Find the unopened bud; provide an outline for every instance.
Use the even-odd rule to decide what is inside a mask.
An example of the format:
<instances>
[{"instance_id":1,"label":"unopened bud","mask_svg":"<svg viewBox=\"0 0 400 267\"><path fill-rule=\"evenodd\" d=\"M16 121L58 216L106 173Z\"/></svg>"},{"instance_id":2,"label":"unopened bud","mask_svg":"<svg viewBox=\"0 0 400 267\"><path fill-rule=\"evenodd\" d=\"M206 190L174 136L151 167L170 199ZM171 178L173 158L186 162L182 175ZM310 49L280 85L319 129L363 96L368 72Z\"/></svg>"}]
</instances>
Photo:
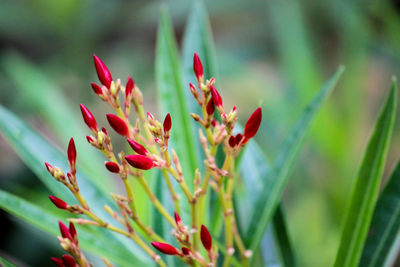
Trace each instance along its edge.
<instances>
[{"instance_id":1,"label":"unopened bud","mask_svg":"<svg viewBox=\"0 0 400 267\"><path fill-rule=\"evenodd\" d=\"M166 243L155 242L151 242L152 246L159 251L164 254L169 255L178 255L180 251L174 247Z\"/></svg>"},{"instance_id":2,"label":"unopened bud","mask_svg":"<svg viewBox=\"0 0 400 267\"><path fill-rule=\"evenodd\" d=\"M96 70L100 82L108 88L110 88L111 84L113 80L112 76L106 65L105 65L101 59L94 54L93 57Z\"/></svg>"},{"instance_id":3,"label":"unopened bud","mask_svg":"<svg viewBox=\"0 0 400 267\"><path fill-rule=\"evenodd\" d=\"M144 170L148 170L154 167L155 166L153 160L150 158L146 156L142 155L127 155L129 156L125 156L125 158L128 162L129 164L135 168Z\"/></svg>"},{"instance_id":4,"label":"unopened bud","mask_svg":"<svg viewBox=\"0 0 400 267\"><path fill-rule=\"evenodd\" d=\"M196 78L200 84L204 79L203 72L203 67L200 59L197 53L194 53L193 62L193 68Z\"/></svg>"},{"instance_id":5,"label":"unopened bud","mask_svg":"<svg viewBox=\"0 0 400 267\"><path fill-rule=\"evenodd\" d=\"M118 164L114 162L107 162L106 161L105 166L107 169L109 171L113 173L118 173L120 172L120 168Z\"/></svg>"},{"instance_id":6,"label":"unopened bud","mask_svg":"<svg viewBox=\"0 0 400 267\"><path fill-rule=\"evenodd\" d=\"M243 134L246 139L247 140L255 136L259 128L262 118L262 112L261 107L258 107L252 114L247 121L245 126L244 133L245 134Z\"/></svg>"},{"instance_id":7,"label":"unopened bud","mask_svg":"<svg viewBox=\"0 0 400 267\"><path fill-rule=\"evenodd\" d=\"M68 208L68 204L64 201L61 199L54 196L51 196L50 194L49 198L52 203L58 208L60 209L64 209L64 210Z\"/></svg>"},{"instance_id":8,"label":"unopened bud","mask_svg":"<svg viewBox=\"0 0 400 267\"><path fill-rule=\"evenodd\" d=\"M137 153L141 155L145 155L149 153L148 152L146 148L142 145L135 141L131 139L127 139L128 142L131 148Z\"/></svg>"},{"instance_id":9,"label":"unopened bud","mask_svg":"<svg viewBox=\"0 0 400 267\"><path fill-rule=\"evenodd\" d=\"M119 134L126 137L129 137L129 130L127 125L124 120L117 116L113 114L107 114L107 119L111 127Z\"/></svg>"},{"instance_id":10,"label":"unopened bud","mask_svg":"<svg viewBox=\"0 0 400 267\"><path fill-rule=\"evenodd\" d=\"M92 114L89 109L82 104L80 104L80 107L83 118L87 126L93 131L97 131L97 123L93 115Z\"/></svg>"},{"instance_id":11,"label":"unopened bud","mask_svg":"<svg viewBox=\"0 0 400 267\"><path fill-rule=\"evenodd\" d=\"M201 241L204 247L207 251L210 251L212 247L212 239L210 234L207 228L203 225L201 227L200 238L201 236Z\"/></svg>"}]
</instances>

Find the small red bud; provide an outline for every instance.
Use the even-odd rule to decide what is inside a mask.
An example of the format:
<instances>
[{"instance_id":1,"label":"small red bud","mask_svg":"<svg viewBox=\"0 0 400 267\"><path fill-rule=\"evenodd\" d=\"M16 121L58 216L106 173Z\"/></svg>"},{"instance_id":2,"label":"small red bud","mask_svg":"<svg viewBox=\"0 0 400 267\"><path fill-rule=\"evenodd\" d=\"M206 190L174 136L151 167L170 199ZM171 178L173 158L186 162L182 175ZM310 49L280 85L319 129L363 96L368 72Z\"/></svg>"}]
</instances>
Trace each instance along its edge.
<instances>
[{"instance_id":1,"label":"small red bud","mask_svg":"<svg viewBox=\"0 0 400 267\"><path fill-rule=\"evenodd\" d=\"M191 91L193 95L197 95L198 93L195 86L191 83L189 83L190 91Z\"/></svg>"},{"instance_id":2,"label":"small red bud","mask_svg":"<svg viewBox=\"0 0 400 267\"><path fill-rule=\"evenodd\" d=\"M97 123L94 117L88 108L86 107L82 104L80 104L80 107L83 118L87 126L92 130L97 132L98 131L97 127Z\"/></svg>"},{"instance_id":3,"label":"small red bud","mask_svg":"<svg viewBox=\"0 0 400 267\"><path fill-rule=\"evenodd\" d=\"M55 171L53 167L49 163L45 162L45 165L48 172L53 176Z\"/></svg>"},{"instance_id":4,"label":"small red bud","mask_svg":"<svg viewBox=\"0 0 400 267\"><path fill-rule=\"evenodd\" d=\"M170 113L168 113L165 118L163 124L164 133L165 132L169 132L171 129L172 123Z\"/></svg>"},{"instance_id":5,"label":"small red bud","mask_svg":"<svg viewBox=\"0 0 400 267\"><path fill-rule=\"evenodd\" d=\"M94 138L91 136L86 136L86 138L87 142L91 144L91 143L95 142Z\"/></svg>"},{"instance_id":6,"label":"small red bud","mask_svg":"<svg viewBox=\"0 0 400 267\"><path fill-rule=\"evenodd\" d=\"M107 169L109 171L113 173L119 173L120 171L119 165L117 163L113 162L107 162L106 161L105 166Z\"/></svg>"},{"instance_id":7,"label":"small red bud","mask_svg":"<svg viewBox=\"0 0 400 267\"><path fill-rule=\"evenodd\" d=\"M182 221L180 217L177 212L174 212L174 216L176 224L178 225L182 224Z\"/></svg>"},{"instance_id":8,"label":"small red bud","mask_svg":"<svg viewBox=\"0 0 400 267\"><path fill-rule=\"evenodd\" d=\"M93 90L95 93L95 94L100 95L104 94L103 93L103 91L101 87L95 83L91 83L91 86Z\"/></svg>"},{"instance_id":9,"label":"small red bud","mask_svg":"<svg viewBox=\"0 0 400 267\"><path fill-rule=\"evenodd\" d=\"M78 237L76 229L73 223L70 222L69 225L69 231L74 243L77 244L78 244Z\"/></svg>"},{"instance_id":10,"label":"small red bud","mask_svg":"<svg viewBox=\"0 0 400 267\"><path fill-rule=\"evenodd\" d=\"M94 54L93 56L94 60L94 62L97 74L100 81L100 82L108 88L110 88L111 84L113 80L112 76L106 65L105 65L101 59Z\"/></svg>"},{"instance_id":11,"label":"small red bud","mask_svg":"<svg viewBox=\"0 0 400 267\"><path fill-rule=\"evenodd\" d=\"M51 262L52 260L54 264L55 263L58 267L65 267L61 259L55 257L51 257Z\"/></svg>"},{"instance_id":12,"label":"small red bud","mask_svg":"<svg viewBox=\"0 0 400 267\"><path fill-rule=\"evenodd\" d=\"M203 225L201 227L201 234L200 232L201 241L203 245L206 250L210 251L212 247L212 238L207 228Z\"/></svg>"},{"instance_id":13,"label":"small red bud","mask_svg":"<svg viewBox=\"0 0 400 267\"><path fill-rule=\"evenodd\" d=\"M154 116L149 112L147 112L148 121L149 120L154 120Z\"/></svg>"},{"instance_id":14,"label":"small red bud","mask_svg":"<svg viewBox=\"0 0 400 267\"><path fill-rule=\"evenodd\" d=\"M146 148L142 145L131 139L127 139L128 142L132 149L137 153L141 155L146 155L148 152Z\"/></svg>"},{"instance_id":15,"label":"small red bud","mask_svg":"<svg viewBox=\"0 0 400 267\"><path fill-rule=\"evenodd\" d=\"M183 254L187 256L188 255L192 252L187 248L185 247L181 247L183 248L181 249Z\"/></svg>"},{"instance_id":16,"label":"small red bud","mask_svg":"<svg viewBox=\"0 0 400 267\"><path fill-rule=\"evenodd\" d=\"M234 136L230 136L229 141L228 139L229 146L233 148L234 147L236 146L236 141Z\"/></svg>"},{"instance_id":17,"label":"small red bud","mask_svg":"<svg viewBox=\"0 0 400 267\"><path fill-rule=\"evenodd\" d=\"M193 69L197 80L200 82L201 79L203 79L203 68L202 63L197 53L194 53L193 62Z\"/></svg>"},{"instance_id":18,"label":"small red bud","mask_svg":"<svg viewBox=\"0 0 400 267\"><path fill-rule=\"evenodd\" d=\"M222 99L219 93L212 84L210 87L212 96L212 100L213 100L215 106L218 107L223 107L223 104Z\"/></svg>"},{"instance_id":19,"label":"small red bud","mask_svg":"<svg viewBox=\"0 0 400 267\"><path fill-rule=\"evenodd\" d=\"M50 194L49 198L50 200L57 208L62 209L66 209L68 208L68 204L64 201L61 199L54 196L51 196Z\"/></svg>"},{"instance_id":20,"label":"small red bud","mask_svg":"<svg viewBox=\"0 0 400 267\"><path fill-rule=\"evenodd\" d=\"M62 257L62 261L65 266L66 267L77 267L77 265L74 259L71 255L63 255Z\"/></svg>"},{"instance_id":21,"label":"small red bud","mask_svg":"<svg viewBox=\"0 0 400 267\"><path fill-rule=\"evenodd\" d=\"M107 119L111 127L119 134L123 136L129 137L129 130L127 124L119 117L113 114L107 114Z\"/></svg>"},{"instance_id":22,"label":"small red bud","mask_svg":"<svg viewBox=\"0 0 400 267\"><path fill-rule=\"evenodd\" d=\"M76 155L77 157L76 149L75 145L74 140L72 137L69 142L69 143L67 151L68 159L69 163L71 166L75 166L76 162Z\"/></svg>"},{"instance_id":23,"label":"small red bud","mask_svg":"<svg viewBox=\"0 0 400 267\"><path fill-rule=\"evenodd\" d=\"M213 115L214 111L215 111L215 107L212 99L211 98L206 107L207 114L210 116Z\"/></svg>"},{"instance_id":24,"label":"small red bud","mask_svg":"<svg viewBox=\"0 0 400 267\"><path fill-rule=\"evenodd\" d=\"M102 127L101 130L107 137L109 135L107 129L106 131L105 127Z\"/></svg>"},{"instance_id":25,"label":"small red bud","mask_svg":"<svg viewBox=\"0 0 400 267\"><path fill-rule=\"evenodd\" d=\"M213 118L211 123L212 127L214 127L215 128L218 124L218 122Z\"/></svg>"},{"instance_id":26,"label":"small red bud","mask_svg":"<svg viewBox=\"0 0 400 267\"><path fill-rule=\"evenodd\" d=\"M71 234L68 227L63 223L64 222L59 221L59 226L60 232L62 237L65 238L70 239L68 240L73 241L72 238Z\"/></svg>"},{"instance_id":27,"label":"small red bud","mask_svg":"<svg viewBox=\"0 0 400 267\"><path fill-rule=\"evenodd\" d=\"M129 76L126 84L125 91L125 96L127 97L131 95L133 90L135 86L135 84L132 78Z\"/></svg>"},{"instance_id":28,"label":"small red bud","mask_svg":"<svg viewBox=\"0 0 400 267\"><path fill-rule=\"evenodd\" d=\"M136 168L144 170L148 170L154 167L154 164L152 159L146 156L137 154L138 155L129 155L125 157L125 158L131 166L135 167Z\"/></svg>"},{"instance_id":29,"label":"small red bud","mask_svg":"<svg viewBox=\"0 0 400 267\"><path fill-rule=\"evenodd\" d=\"M246 139L249 139L255 136L259 128L262 118L262 112L261 107L258 107L252 114L247 121L245 126L244 133L245 134L243 134Z\"/></svg>"},{"instance_id":30,"label":"small red bud","mask_svg":"<svg viewBox=\"0 0 400 267\"><path fill-rule=\"evenodd\" d=\"M238 133L237 135L236 133L235 140L236 145L239 145L240 141L242 140L243 136L241 133Z\"/></svg>"},{"instance_id":31,"label":"small red bud","mask_svg":"<svg viewBox=\"0 0 400 267\"><path fill-rule=\"evenodd\" d=\"M165 243L155 242L151 242L152 246L159 251L164 254L169 255L175 255L179 254L179 250L174 247L170 245Z\"/></svg>"}]
</instances>

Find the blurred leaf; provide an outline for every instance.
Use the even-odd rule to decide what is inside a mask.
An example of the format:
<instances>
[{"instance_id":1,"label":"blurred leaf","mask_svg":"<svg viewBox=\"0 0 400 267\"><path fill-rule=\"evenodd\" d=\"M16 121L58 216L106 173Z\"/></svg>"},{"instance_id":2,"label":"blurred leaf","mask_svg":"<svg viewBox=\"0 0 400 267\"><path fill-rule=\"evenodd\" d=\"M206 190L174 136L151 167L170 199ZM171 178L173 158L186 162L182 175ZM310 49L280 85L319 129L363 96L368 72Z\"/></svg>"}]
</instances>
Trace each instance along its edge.
<instances>
[{"instance_id":1,"label":"blurred leaf","mask_svg":"<svg viewBox=\"0 0 400 267\"><path fill-rule=\"evenodd\" d=\"M76 111L80 110L78 106L74 107L68 102L68 98L64 95L59 87L37 67L32 65L20 55L15 53L9 53L2 56L1 61L3 68L6 72L13 80L20 92L19 97L40 113L49 125L57 134L62 143L66 145L70 137L74 137L77 148L90 148L79 150L78 163L82 169L86 169L88 173L92 174L89 178L93 177L93 183L105 189L110 189L111 184L108 173L92 162L97 162L101 163L103 159L98 153L87 144L85 137L89 132L84 130L85 125L83 120L77 119L81 117Z\"/></svg>"},{"instance_id":2,"label":"blurred leaf","mask_svg":"<svg viewBox=\"0 0 400 267\"><path fill-rule=\"evenodd\" d=\"M15 267L17 266L13 264L8 261L0 256L0 267Z\"/></svg>"},{"instance_id":3,"label":"blurred leaf","mask_svg":"<svg viewBox=\"0 0 400 267\"><path fill-rule=\"evenodd\" d=\"M15 115L0 105L0 131L8 142L18 154L22 160L36 175L54 195L61 198L71 205L77 202L71 193L61 184L54 179L47 171L44 165L44 161L49 161L53 166L57 166L64 170L69 170L66 156L50 144ZM84 173L80 171L78 166L77 176L79 187L84 197L90 205L91 210L99 216L110 220L110 216L102 208L106 204L114 208L116 205L110 199L109 194L91 182ZM135 250L136 255L145 255L143 251L135 244L113 233L112 237L120 242L120 246L125 246L131 250Z\"/></svg>"},{"instance_id":4,"label":"blurred leaf","mask_svg":"<svg viewBox=\"0 0 400 267\"><path fill-rule=\"evenodd\" d=\"M300 119L295 126L292 132L288 137L282 147L273 166L271 174L266 177L264 181L263 189L261 194L257 196L257 203L252 210L254 211L251 217L249 230L247 232L247 236L246 240L251 250L255 250L259 245L274 212L281 198L282 193L288 180L290 172L293 166L304 140L305 135L321 106L324 101L335 86L344 70L344 67L340 67L336 72L324 85L320 91L306 108Z\"/></svg>"},{"instance_id":5,"label":"blurred leaf","mask_svg":"<svg viewBox=\"0 0 400 267\"><path fill-rule=\"evenodd\" d=\"M369 232L363 251L359 266L366 267L378 267L383 266L389 254L391 248L395 241L398 231L400 228L400 162L398 162L396 167L383 191L380 195L376 206L374 212L370 227L369 228Z\"/></svg>"},{"instance_id":6,"label":"blurred leaf","mask_svg":"<svg viewBox=\"0 0 400 267\"><path fill-rule=\"evenodd\" d=\"M368 231L379 190L379 187L385 163L389 144L393 128L395 117L397 97L397 80L393 79L392 87L389 95L376 123L371 139L370 139L360 168L358 173L356 182L347 213L342 233L341 240L334 267L344 267L357 266L359 262Z\"/></svg>"},{"instance_id":7,"label":"blurred leaf","mask_svg":"<svg viewBox=\"0 0 400 267\"><path fill-rule=\"evenodd\" d=\"M190 125L190 118L188 110L183 86L182 85L182 74L175 40L170 20L167 9L163 7L161 14L157 40L156 59L156 77L162 113L170 112L172 120L172 127L171 140L172 146L176 151L180 158L180 162L182 166L185 180L192 192L193 184L194 171L200 164L198 147L194 143L194 134ZM185 218L189 218L189 205L185 205L182 209Z\"/></svg>"},{"instance_id":8,"label":"blurred leaf","mask_svg":"<svg viewBox=\"0 0 400 267\"><path fill-rule=\"evenodd\" d=\"M100 257L105 256L117 264L124 266L132 266L132 262L136 262L142 264L151 264L152 262L150 258L144 258L136 251L133 253L123 246L104 230L100 231L88 231L88 228L78 227L79 243L83 249L95 254ZM18 197L4 191L0 190L0 208L26 221L45 232L54 236L59 236L58 223L58 218L37 206Z\"/></svg>"}]
</instances>

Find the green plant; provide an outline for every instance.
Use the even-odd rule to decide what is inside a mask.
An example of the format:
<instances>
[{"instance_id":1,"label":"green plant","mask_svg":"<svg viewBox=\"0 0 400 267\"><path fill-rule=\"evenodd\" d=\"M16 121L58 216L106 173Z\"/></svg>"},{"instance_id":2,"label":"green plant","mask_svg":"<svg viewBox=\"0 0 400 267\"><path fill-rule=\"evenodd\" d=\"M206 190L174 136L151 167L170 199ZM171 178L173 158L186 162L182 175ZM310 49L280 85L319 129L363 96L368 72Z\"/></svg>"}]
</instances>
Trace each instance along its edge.
<instances>
[{"instance_id":1,"label":"green plant","mask_svg":"<svg viewBox=\"0 0 400 267\"><path fill-rule=\"evenodd\" d=\"M262 255L265 248L261 242L265 235L267 227L271 222L276 230L276 244L279 248L280 255L275 256L286 266L295 266L295 257L285 230L285 222L279 204L292 167L296 159L306 133L322 103L333 89L344 68L340 68L321 90L307 108L285 143L268 173L259 166L268 164L259 147L252 140L234 163L229 161L229 170L241 170L241 175L234 178L246 188L247 195L235 194L233 203L230 199L227 205L236 206L235 215L223 224L224 214L231 214L218 201L210 205L210 198L203 197L204 204L196 208L203 212L194 213L191 197L196 191L196 179L185 179L187 185L182 184L183 193L180 203L185 206L179 207L175 197L172 202L165 192L172 192L173 198L178 190L169 185L168 178L164 184L156 171L138 173L139 182L146 187L146 180L157 182L148 186L156 196L150 198L173 227L176 223L172 216L174 210L178 210L185 223L190 222L192 228L200 218L209 229L217 245L210 251L212 261L216 260L217 246L220 253L221 264L246 265L249 252L239 247L240 254L230 255L232 238L229 227L235 227L234 221L238 221L238 230L243 239L243 247L249 248L253 254L251 265L256 266L262 265ZM163 114L171 112L174 131L169 135L169 131L163 131L162 126L149 115L153 133L160 135L159 142L162 151L168 141L176 149L181 161L175 160L176 172L167 169L179 182L179 164L184 177L198 177L195 173L205 173L207 168L196 172L196 168L201 166L201 149L195 142L193 127L188 117L190 99L182 83L182 75L177 52L168 16L164 9L161 18L157 47L156 70L162 110ZM338 254L336 266L357 266L359 262L370 223L381 225L375 218L380 216L382 207L378 205L373 215L374 208L395 115L396 85L394 80L392 91L379 119L365 156L344 228L341 247ZM43 161L51 159L55 166L66 169L66 158L11 113L1 107L0 112L0 129L24 160L55 195L61 197L68 203L75 203L74 198L57 183L49 179L42 165ZM82 249L107 258L117 265L131 266L133 261L139 266L152 263L137 245L144 249L144 244L135 236L136 243L131 244L124 238L96 227L79 227L79 243ZM70 221L85 224L97 224L105 228L112 228L96 216L109 217L103 207L115 218L114 209L121 209L121 216L129 215L134 208L125 207L125 197L114 195L115 205L105 189L97 185L97 177L92 178L83 165L78 171L77 176L80 191L90 205L90 211L74 206L68 206L53 197L58 206L79 213L86 213L93 221L75 218ZM196 3L192 13L184 49L184 58L191 58L194 51L198 51L203 60L205 77L210 78L216 72L214 54L204 10ZM55 228L57 217L52 209L44 209L0 190L0 207L28 221L53 235L57 235ZM146 222L154 228L154 233L149 231L141 220L133 220L142 230L137 236L148 237L147 243L156 240L171 243L170 227L156 217L158 212L149 212ZM378 243L390 247L394 241L393 234L386 234L376 240L368 239L364 252ZM69 157L71 171L72 191L85 207L85 202L74 186L74 155L71 142ZM381 250L370 262L367 254L362 256L362 264L381 264L387 257L387 250ZM115 117L109 116L110 125L123 135L127 135L134 127L127 128ZM96 138L90 137L89 142L99 148L107 141L108 135L104 130L99 133L96 128ZM254 190L254 180L249 179L249 170L259 167L261 175L255 177L262 186L262 190ZM121 170L109 150L102 149L111 162L105 166L112 171ZM207 112L206 103L202 103L205 121L193 114L193 118L208 127L212 120ZM394 194L391 190L399 176L394 173L381 199ZM154 167L152 161L134 159L130 162L140 168ZM58 179L64 181L60 170L48 166L48 170ZM104 81L112 94L117 94L119 87L118 83L112 85ZM145 126L147 121L140 105L135 105ZM168 265L179 264L170 257L161 257ZM144 198L136 204L148 208L148 201ZM165 252L179 253L173 249L157 246ZM205 93L211 90L212 81L199 87L206 86ZM229 181L225 186L222 182L216 187L221 186L230 192ZM214 91L217 107L222 108L218 96ZM220 237L220 233L228 233L226 237L227 245ZM200 241L194 232L193 246ZM94 86L98 93L103 97L103 89ZM145 251L155 257L154 251L145 247ZM136 91L136 102L140 104L140 94ZM206 135L205 139L212 145L213 139ZM395 212L391 219L395 222L399 219ZM395 231L397 223L392 223L389 228ZM226 137L225 148L229 150L229 141ZM124 184L128 189L131 185L124 178ZM121 219L129 230L128 220ZM124 119L126 109L119 114ZM91 128L95 128L88 118L88 123ZM143 149L132 142L132 147ZM128 204L133 203L128 193ZM181 201L185 195L190 201ZM68 231L61 225L66 237ZM88 111L82 107L87 119ZM123 153L119 161L124 162ZM197 218L192 218L191 214L197 214ZM200 179L203 184L207 185L204 179ZM126 163L121 167L128 168Z\"/></svg>"}]
</instances>

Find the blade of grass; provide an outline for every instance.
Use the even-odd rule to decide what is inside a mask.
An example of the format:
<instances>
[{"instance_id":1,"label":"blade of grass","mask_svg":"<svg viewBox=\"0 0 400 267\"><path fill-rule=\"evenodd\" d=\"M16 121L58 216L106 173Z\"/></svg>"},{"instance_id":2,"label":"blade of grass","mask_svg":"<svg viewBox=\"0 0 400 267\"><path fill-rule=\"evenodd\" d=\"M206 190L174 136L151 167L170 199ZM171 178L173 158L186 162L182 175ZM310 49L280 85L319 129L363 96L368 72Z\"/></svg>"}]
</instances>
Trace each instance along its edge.
<instances>
[{"instance_id":1,"label":"blade of grass","mask_svg":"<svg viewBox=\"0 0 400 267\"><path fill-rule=\"evenodd\" d=\"M385 163L395 117L397 98L397 80L393 79L392 87L389 95L376 123L372 136L369 141L361 166L358 173L356 183L352 193L351 200L344 223L342 233L341 240L334 267L348 267L357 266L360 260L363 246L366 239L368 231L379 190L379 187Z\"/></svg>"},{"instance_id":2,"label":"blade of grass","mask_svg":"<svg viewBox=\"0 0 400 267\"><path fill-rule=\"evenodd\" d=\"M344 67L340 67L336 72L324 85L312 101L306 108L300 119L295 126L293 131L286 140L281 149L273 166L271 174L266 177L261 195L253 209L255 211L252 215L250 222L250 226L247 232L246 240L249 245L251 250L255 250L259 245L267 227L278 205L289 176L291 170L297 157L305 136L311 124L324 101L335 86L344 70Z\"/></svg>"},{"instance_id":3,"label":"blade of grass","mask_svg":"<svg viewBox=\"0 0 400 267\"><path fill-rule=\"evenodd\" d=\"M15 267L17 266L13 264L2 257L0 255L0 267Z\"/></svg>"},{"instance_id":4,"label":"blade of grass","mask_svg":"<svg viewBox=\"0 0 400 267\"><path fill-rule=\"evenodd\" d=\"M148 257L147 258L140 253L133 253L112 238L110 236L108 232L101 229L97 229L101 231L89 231L94 229L92 228L86 228L78 226L79 242L82 248L100 257L105 256L114 262L123 266L131 266L132 262L136 262L142 264L152 264L152 260ZM28 222L43 231L55 237L59 235L58 224L58 218L41 208L27 201L4 191L0 190L0 208L14 215L23 220Z\"/></svg>"},{"instance_id":5,"label":"blade of grass","mask_svg":"<svg viewBox=\"0 0 400 267\"><path fill-rule=\"evenodd\" d=\"M377 267L384 266L384 264L389 255L392 246L394 245L400 225L400 163L399 161L388 182L379 197L378 200L369 229L369 233L364 247L359 266L368 267Z\"/></svg>"},{"instance_id":6,"label":"blade of grass","mask_svg":"<svg viewBox=\"0 0 400 267\"><path fill-rule=\"evenodd\" d=\"M16 88L20 91L19 96L30 108L34 108L45 120L51 128L58 136L65 146L71 137L75 137L75 142L78 147L90 147L86 142L85 137L89 132L84 130L84 123L80 118L78 106L71 109L72 106L59 87L37 67L33 65L21 56L15 53L7 53L1 57L1 63L3 68L16 85ZM104 189L110 189L111 184L109 179L109 175L102 169L92 163L97 161L100 165L103 160L101 156L92 149L80 150L80 156L78 159L78 164L89 173L92 174L89 178L93 178L93 183Z\"/></svg>"},{"instance_id":7,"label":"blade of grass","mask_svg":"<svg viewBox=\"0 0 400 267\"><path fill-rule=\"evenodd\" d=\"M168 11L164 6L161 11L157 40L156 53L156 77L158 90L162 113L165 115L167 111L170 112L172 120L171 145L176 151L180 159L186 183L191 191L193 190L194 171L200 164L199 149L194 143L193 132L189 120L190 118L187 106L184 90L182 83L182 72L179 60L177 48ZM181 201L183 204L181 214L186 221L190 221L189 204L185 201Z\"/></svg>"}]
</instances>

